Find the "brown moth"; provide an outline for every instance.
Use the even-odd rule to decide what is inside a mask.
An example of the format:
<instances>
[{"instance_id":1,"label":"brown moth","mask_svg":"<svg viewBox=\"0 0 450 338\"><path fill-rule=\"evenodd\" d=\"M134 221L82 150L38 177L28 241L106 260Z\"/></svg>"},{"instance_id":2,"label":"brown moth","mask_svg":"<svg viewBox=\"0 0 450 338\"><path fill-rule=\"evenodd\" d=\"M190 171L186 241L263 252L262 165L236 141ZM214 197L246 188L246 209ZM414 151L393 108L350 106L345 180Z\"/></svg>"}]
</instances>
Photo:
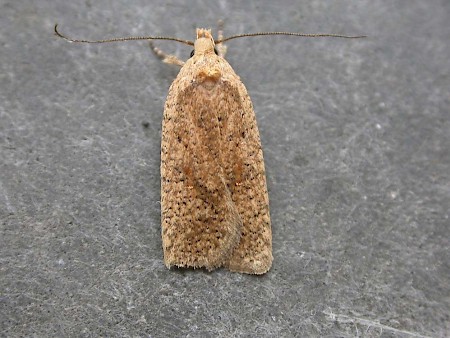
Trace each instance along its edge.
<instances>
[{"instance_id":1,"label":"brown moth","mask_svg":"<svg viewBox=\"0 0 450 338\"><path fill-rule=\"evenodd\" d=\"M269 212L269 203L261 143L251 100L244 85L223 56L215 54L215 44L210 30L197 29L197 38L194 45L194 55L184 64L169 90L164 111L161 152L161 200L162 234L165 262L166 266L206 267L209 271L223 265L233 271L260 275L270 269L272 262L272 236Z\"/></svg>"},{"instance_id":2,"label":"brown moth","mask_svg":"<svg viewBox=\"0 0 450 338\"><path fill-rule=\"evenodd\" d=\"M272 236L268 197L263 156L259 133L251 100L244 85L224 57L226 50L223 42L239 37L267 35L287 35L307 37L328 37L359 38L364 36L349 36L333 34L311 34L280 32L257 33L237 35L224 39L220 30L218 40L214 41L210 30L198 29L196 42L166 37L133 37L91 41L70 39L59 33L55 24L55 34L71 42L97 43L136 40L172 40L194 46L193 55L186 63L171 55L167 55L151 44L154 52L166 62L183 66L170 88L165 105L162 129L161 156L161 205L162 239L165 265L169 268L173 266L212 269L225 267L232 271L251 274L265 274L272 266Z\"/></svg>"}]
</instances>

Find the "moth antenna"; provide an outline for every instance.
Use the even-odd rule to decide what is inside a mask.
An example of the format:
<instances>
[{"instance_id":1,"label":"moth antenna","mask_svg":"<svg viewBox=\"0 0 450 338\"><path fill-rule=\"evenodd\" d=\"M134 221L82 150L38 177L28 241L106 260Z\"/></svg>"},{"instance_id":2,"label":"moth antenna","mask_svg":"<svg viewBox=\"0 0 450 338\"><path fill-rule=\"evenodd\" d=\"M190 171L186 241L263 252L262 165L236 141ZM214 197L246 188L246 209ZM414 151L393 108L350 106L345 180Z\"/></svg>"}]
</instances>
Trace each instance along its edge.
<instances>
[{"instance_id":1,"label":"moth antenna","mask_svg":"<svg viewBox=\"0 0 450 338\"><path fill-rule=\"evenodd\" d=\"M77 43L92 43L90 44L98 43L121 42L125 41L148 40L167 40L179 42L192 46L194 45L194 41L180 39L171 37L151 36L134 36L130 37L116 38L96 40L73 39L64 35L58 31L58 24L55 24L54 31L57 36L70 42Z\"/></svg>"},{"instance_id":2,"label":"moth antenna","mask_svg":"<svg viewBox=\"0 0 450 338\"><path fill-rule=\"evenodd\" d=\"M311 34L304 33L284 32L259 32L257 33L253 33L241 34L228 37L221 40L216 40L215 42L216 44L225 42L234 39L244 37L262 36L277 35L293 36L313 38L320 37L345 38L350 39L363 38L368 37L364 35L354 36L350 36L338 34L325 34L321 33Z\"/></svg>"}]
</instances>

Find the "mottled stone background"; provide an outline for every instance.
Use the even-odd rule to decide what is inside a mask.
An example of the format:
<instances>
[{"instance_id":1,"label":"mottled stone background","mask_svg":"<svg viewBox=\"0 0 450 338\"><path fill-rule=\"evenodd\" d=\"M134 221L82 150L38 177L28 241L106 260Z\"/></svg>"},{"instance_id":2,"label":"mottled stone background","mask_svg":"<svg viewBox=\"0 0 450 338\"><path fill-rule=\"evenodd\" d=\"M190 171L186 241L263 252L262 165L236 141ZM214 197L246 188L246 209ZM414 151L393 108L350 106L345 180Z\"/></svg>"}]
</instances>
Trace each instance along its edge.
<instances>
[{"instance_id":1,"label":"mottled stone background","mask_svg":"<svg viewBox=\"0 0 450 338\"><path fill-rule=\"evenodd\" d=\"M450 43L450 3L444 0L352 1L189 1L62 1L1 1L0 10L0 335L47 337L88 336L157 337L253 337L444 337L450 333L450 149ZM273 222L274 262L272 270L261 278L220 270L210 273L200 270L167 270L163 264L160 231L159 153L162 112L167 91L178 70L155 59L144 42L98 45L73 45L53 36L53 25L58 22L62 31L75 37L92 38L154 34L193 39L195 26L216 27L217 19L225 19L226 35L260 31L326 32L369 35L365 40L321 39L312 40L288 37L252 38L229 41L228 60L245 83L254 103L264 148ZM187 59L192 49L172 42L160 42L156 45Z\"/></svg>"}]
</instances>

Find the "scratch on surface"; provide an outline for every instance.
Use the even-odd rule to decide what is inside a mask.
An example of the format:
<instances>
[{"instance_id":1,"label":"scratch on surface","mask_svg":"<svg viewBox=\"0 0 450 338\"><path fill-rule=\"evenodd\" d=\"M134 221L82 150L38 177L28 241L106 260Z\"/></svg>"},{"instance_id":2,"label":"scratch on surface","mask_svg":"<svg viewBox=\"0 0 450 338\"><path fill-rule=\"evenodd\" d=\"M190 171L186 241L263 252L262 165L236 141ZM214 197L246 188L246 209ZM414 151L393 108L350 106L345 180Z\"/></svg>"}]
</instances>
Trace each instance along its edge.
<instances>
[{"instance_id":1,"label":"scratch on surface","mask_svg":"<svg viewBox=\"0 0 450 338\"><path fill-rule=\"evenodd\" d=\"M11 204L6 191L3 186L2 182L0 180L0 195L2 195L4 199L5 204L7 209L10 213L15 213L16 210L14 206L12 205Z\"/></svg>"},{"instance_id":2,"label":"scratch on surface","mask_svg":"<svg viewBox=\"0 0 450 338\"><path fill-rule=\"evenodd\" d=\"M412 337L429 338L433 337L423 335L416 333L404 330L397 329L380 323L379 322L357 317L348 316L346 315L334 314L331 309L322 312L328 316L329 320L338 322L339 323L354 323L364 325L370 327L374 327L378 328L382 330L393 332L395 333L408 335Z\"/></svg>"}]
</instances>

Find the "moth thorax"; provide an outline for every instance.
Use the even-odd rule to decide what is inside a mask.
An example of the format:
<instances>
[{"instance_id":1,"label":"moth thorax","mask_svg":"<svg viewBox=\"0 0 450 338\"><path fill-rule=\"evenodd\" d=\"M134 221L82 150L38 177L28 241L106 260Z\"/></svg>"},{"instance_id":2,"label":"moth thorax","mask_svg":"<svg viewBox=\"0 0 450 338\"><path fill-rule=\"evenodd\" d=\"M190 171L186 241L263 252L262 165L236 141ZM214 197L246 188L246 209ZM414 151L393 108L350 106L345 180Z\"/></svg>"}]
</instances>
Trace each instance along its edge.
<instances>
[{"instance_id":1,"label":"moth thorax","mask_svg":"<svg viewBox=\"0 0 450 338\"><path fill-rule=\"evenodd\" d=\"M209 89L213 88L220 79L222 75L220 69L213 67L211 68L207 68L199 71L197 75L197 82L207 89Z\"/></svg>"}]
</instances>

